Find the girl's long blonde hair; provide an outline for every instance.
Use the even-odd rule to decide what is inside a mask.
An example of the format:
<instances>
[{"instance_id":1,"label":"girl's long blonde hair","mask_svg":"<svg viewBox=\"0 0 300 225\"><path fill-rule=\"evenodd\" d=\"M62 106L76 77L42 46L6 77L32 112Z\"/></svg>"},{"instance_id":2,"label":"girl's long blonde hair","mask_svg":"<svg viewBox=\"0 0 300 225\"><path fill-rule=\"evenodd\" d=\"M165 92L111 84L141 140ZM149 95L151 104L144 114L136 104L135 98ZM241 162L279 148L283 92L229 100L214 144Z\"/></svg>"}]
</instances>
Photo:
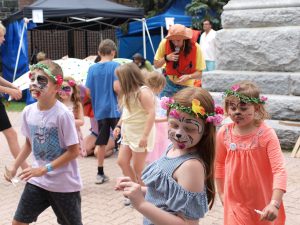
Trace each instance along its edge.
<instances>
[{"instance_id":1,"label":"girl's long blonde hair","mask_svg":"<svg viewBox=\"0 0 300 225\"><path fill-rule=\"evenodd\" d=\"M126 107L130 112L130 99L135 98L137 98L137 93L139 93L139 90L141 86L145 85L145 81L144 77L141 72L141 71L135 63L128 63L118 67L115 72L119 80L121 87L121 91L119 99L120 104L121 108Z\"/></svg>"}]
</instances>

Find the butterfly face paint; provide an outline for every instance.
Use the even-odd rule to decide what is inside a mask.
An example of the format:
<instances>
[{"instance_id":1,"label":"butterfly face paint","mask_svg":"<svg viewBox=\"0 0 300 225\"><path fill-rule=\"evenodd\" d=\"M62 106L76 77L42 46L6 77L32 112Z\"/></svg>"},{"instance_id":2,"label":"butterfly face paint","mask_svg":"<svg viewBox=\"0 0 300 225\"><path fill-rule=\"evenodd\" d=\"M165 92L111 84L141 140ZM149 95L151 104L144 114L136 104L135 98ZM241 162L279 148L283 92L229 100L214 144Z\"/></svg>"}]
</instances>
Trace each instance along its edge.
<instances>
[{"instance_id":1,"label":"butterfly face paint","mask_svg":"<svg viewBox=\"0 0 300 225\"><path fill-rule=\"evenodd\" d=\"M202 119L198 119L186 113L175 111L177 112L172 114L175 116L169 115L168 124L168 136L175 148L180 149L189 149L195 146L201 139L203 135L204 131L204 123Z\"/></svg>"},{"instance_id":2,"label":"butterfly face paint","mask_svg":"<svg viewBox=\"0 0 300 225\"><path fill-rule=\"evenodd\" d=\"M30 76L30 82L29 89L32 96L32 97L36 98L40 96L41 94L46 92L48 88L48 85L49 81L47 76L41 74L31 73Z\"/></svg>"},{"instance_id":3,"label":"butterfly face paint","mask_svg":"<svg viewBox=\"0 0 300 225\"><path fill-rule=\"evenodd\" d=\"M230 117L232 121L233 121L238 125L244 126L245 125L249 124L254 121L255 109L254 105L250 103L247 103L241 102L237 100L232 100L227 103L228 105L228 114Z\"/></svg>"}]
</instances>

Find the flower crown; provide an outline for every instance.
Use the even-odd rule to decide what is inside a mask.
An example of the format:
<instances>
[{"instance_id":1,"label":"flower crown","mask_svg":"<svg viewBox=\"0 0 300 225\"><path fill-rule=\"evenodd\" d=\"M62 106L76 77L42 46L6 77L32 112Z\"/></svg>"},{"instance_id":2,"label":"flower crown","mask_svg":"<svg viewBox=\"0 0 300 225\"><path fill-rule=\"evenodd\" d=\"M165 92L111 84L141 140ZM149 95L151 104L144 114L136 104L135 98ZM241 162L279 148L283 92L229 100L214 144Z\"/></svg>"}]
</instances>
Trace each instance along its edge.
<instances>
[{"instance_id":1,"label":"flower crown","mask_svg":"<svg viewBox=\"0 0 300 225\"><path fill-rule=\"evenodd\" d=\"M203 107L198 99L193 99L192 102L192 107L188 107L178 104L180 103L175 102L173 98L166 97L162 97L161 102L161 107L166 110L170 110L170 111L169 115L173 117L178 119L180 116L178 112L179 111L183 112L195 117L200 118L207 122L212 123L216 126L221 124L223 117L224 111L222 107L218 106L216 106L214 112L212 113L206 113L205 108Z\"/></svg>"},{"instance_id":2,"label":"flower crown","mask_svg":"<svg viewBox=\"0 0 300 225\"><path fill-rule=\"evenodd\" d=\"M234 96L238 98L241 102L248 103L265 104L268 98L264 96L259 97L261 98L249 97L238 92L239 88L240 90L240 85L236 84L237 85L233 85L230 89L228 89L224 92L223 97Z\"/></svg>"},{"instance_id":3,"label":"flower crown","mask_svg":"<svg viewBox=\"0 0 300 225\"><path fill-rule=\"evenodd\" d=\"M44 64L40 63L37 63L37 64L30 66L30 71L32 71L36 69L39 69L44 71L49 77L55 81L55 83L59 85L60 87L63 82L63 76L61 74L53 75L48 66ZM31 73L29 73L29 77L31 77Z\"/></svg>"}]
</instances>

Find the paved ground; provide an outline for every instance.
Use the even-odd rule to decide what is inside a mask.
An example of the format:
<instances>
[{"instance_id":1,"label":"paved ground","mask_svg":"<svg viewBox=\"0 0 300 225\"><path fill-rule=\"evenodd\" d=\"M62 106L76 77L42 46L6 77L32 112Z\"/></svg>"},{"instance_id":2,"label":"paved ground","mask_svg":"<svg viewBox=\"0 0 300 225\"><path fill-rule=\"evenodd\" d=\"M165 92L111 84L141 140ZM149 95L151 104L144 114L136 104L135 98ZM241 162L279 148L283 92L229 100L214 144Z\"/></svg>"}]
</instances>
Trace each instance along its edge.
<instances>
[{"instance_id":1,"label":"paved ground","mask_svg":"<svg viewBox=\"0 0 300 225\"><path fill-rule=\"evenodd\" d=\"M81 174L84 183L84 187L82 191L82 205L83 225L135 225L142 224L142 216L132 208L123 206L121 194L113 190L115 182L115 178L121 175L121 171L116 164L116 155L105 160L105 171L111 178L110 182L100 185L95 185L94 182L96 166L96 160L92 157L79 159ZM0 225L9 225L12 218L24 185L20 183L15 187L3 180L4 165L8 165L12 162L12 158L9 152L6 141L2 133L0 136ZM285 153L288 173L288 191L284 199L287 216L287 221L286 225L300 225L300 159L290 158L289 153ZM210 213L199 223L203 225L222 225L222 208L218 201ZM35 224L40 225L51 225L57 224L51 208L42 213ZM20 113L9 113L13 125L20 134ZM88 124L83 130L85 134L88 132ZM19 135L20 144L24 141L23 137Z\"/></svg>"}]
</instances>

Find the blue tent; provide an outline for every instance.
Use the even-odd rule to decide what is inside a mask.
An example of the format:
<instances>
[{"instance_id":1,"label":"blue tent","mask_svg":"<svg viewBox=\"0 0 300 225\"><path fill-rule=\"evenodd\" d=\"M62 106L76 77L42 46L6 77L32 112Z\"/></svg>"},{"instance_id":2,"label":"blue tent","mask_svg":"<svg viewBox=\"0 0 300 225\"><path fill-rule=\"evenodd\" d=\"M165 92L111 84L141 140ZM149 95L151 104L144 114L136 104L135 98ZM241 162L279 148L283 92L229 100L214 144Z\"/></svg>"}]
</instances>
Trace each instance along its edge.
<instances>
[{"instance_id":1,"label":"blue tent","mask_svg":"<svg viewBox=\"0 0 300 225\"><path fill-rule=\"evenodd\" d=\"M191 28L192 20L191 16L185 15L185 6L191 2L191 0L174 0L168 9L163 13L153 17L146 19L146 23L150 33L154 48L156 50L161 40L161 31L163 27L163 37L166 33L166 26L165 17L174 17L174 23L181 24ZM133 54L138 53L136 52L143 54L143 36L142 31L143 29L141 21L130 22L128 28L128 32L124 35L120 28L117 31L118 44L119 48L118 56L124 58L131 58ZM153 62L154 54L150 44L149 38L146 36L146 57L149 61Z\"/></svg>"}]
</instances>

